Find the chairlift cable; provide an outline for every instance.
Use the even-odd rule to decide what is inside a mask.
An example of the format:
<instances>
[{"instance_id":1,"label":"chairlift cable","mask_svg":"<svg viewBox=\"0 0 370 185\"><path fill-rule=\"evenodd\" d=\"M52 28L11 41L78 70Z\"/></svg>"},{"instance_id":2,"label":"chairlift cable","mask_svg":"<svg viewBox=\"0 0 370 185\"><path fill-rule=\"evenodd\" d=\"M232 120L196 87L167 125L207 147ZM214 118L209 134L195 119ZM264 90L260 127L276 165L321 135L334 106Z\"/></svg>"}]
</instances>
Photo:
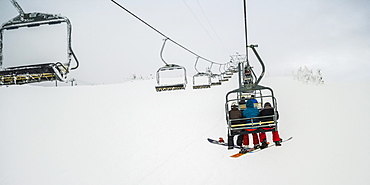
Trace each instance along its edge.
<instances>
[{"instance_id":1,"label":"chairlift cable","mask_svg":"<svg viewBox=\"0 0 370 185\"><path fill-rule=\"evenodd\" d=\"M124 10L139 20L146 25L151 28L158 33L164 37L168 40L169 40L180 47L192 54L204 60L209 62L213 62L210 60L199 55L183 46L170 38L152 26L140 18L124 7L115 1L113 0L111 0L111 1ZM214 62L215 64L216 63L219 64L221 63Z\"/></svg>"},{"instance_id":2,"label":"chairlift cable","mask_svg":"<svg viewBox=\"0 0 370 185\"><path fill-rule=\"evenodd\" d=\"M184 3L194 17L201 26L205 31L210 38L215 42L216 42L214 39L204 26L193 11L192 11L191 7L187 4L185 0L183 0Z\"/></svg>"},{"instance_id":3,"label":"chairlift cable","mask_svg":"<svg viewBox=\"0 0 370 185\"><path fill-rule=\"evenodd\" d=\"M197 1L197 3L206 19L212 30L215 34L217 38L221 44L224 49L225 47L225 46L221 39L219 37L213 26L210 21L206 15L204 10L198 0Z\"/></svg>"}]
</instances>

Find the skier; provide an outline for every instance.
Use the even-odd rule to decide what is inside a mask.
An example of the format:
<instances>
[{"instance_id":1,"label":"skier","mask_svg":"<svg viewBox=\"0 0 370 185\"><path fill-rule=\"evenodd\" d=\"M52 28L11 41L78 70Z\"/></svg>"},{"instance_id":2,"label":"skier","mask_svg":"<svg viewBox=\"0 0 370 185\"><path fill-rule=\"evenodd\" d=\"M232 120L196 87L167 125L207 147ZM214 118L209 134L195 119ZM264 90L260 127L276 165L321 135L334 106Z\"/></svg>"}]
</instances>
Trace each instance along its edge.
<instances>
[{"instance_id":1,"label":"skier","mask_svg":"<svg viewBox=\"0 0 370 185\"><path fill-rule=\"evenodd\" d=\"M229 118L232 119L238 119L242 118L242 112L239 110L237 105L235 104L234 103L231 107L231 110L229 112ZM241 132L239 131L231 131L231 136L229 132L228 137L228 149L233 149L234 147L234 135L235 135ZM237 145L240 146L242 146L243 137L242 135L238 135L237 141ZM241 121L235 120L237 121L231 121L231 124L239 124L243 122Z\"/></svg>"},{"instance_id":2,"label":"skier","mask_svg":"<svg viewBox=\"0 0 370 185\"><path fill-rule=\"evenodd\" d=\"M251 95L251 97L250 101L251 99L254 104L254 108L255 106L257 109L258 106L258 102L255 98L255 95Z\"/></svg>"},{"instance_id":3,"label":"skier","mask_svg":"<svg viewBox=\"0 0 370 185\"><path fill-rule=\"evenodd\" d=\"M259 116L261 117L264 116L270 116L274 115L274 109L269 102L264 103L264 107L260 112ZM259 135L261 143L262 143L260 148L263 149L267 147L268 146L265 132L261 132ZM274 141L276 145L277 146L281 146L281 141L282 141L279 135L278 131L272 131L273 142ZM267 121L272 121L274 120L273 117L267 117L263 118L260 118L261 123L262 122ZM279 116L278 112L276 112L277 114L277 118L278 120ZM269 127L268 129L270 129Z\"/></svg>"},{"instance_id":4,"label":"skier","mask_svg":"<svg viewBox=\"0 0 370 185\"><path fill-rule=\"evenodd\" d=\"M241 100L237 103L239 103L239 106L242 110L246 108L246 101L245 97L241 97Z\"/></svg>"},{"instance_id":5,"label":"skier","mask_svg":"<svg viewBox=\"0 0 370 185\"><path fill-rule=\"evenodd\" d=\"M243 112L243 117L246 118L251 118L259 116L259 112L257 108L254 107L254 103L253 100L247 100L246 104L246 108ZM256 149L260 147L259 143L259 139L257 133L252 133L253 139L254 148ZM248 146L249 144L249 135L247 134L245 134L243 140L243 144ZM258 119L254 118L256 119L248 119L246 123L257 122L258 122ZM250 129L245 129L248 131L254 131L257 129L252 128Z\"/></svg>"},{"instance_id":6,"label":"skier","mask_svg":"<svg viewBox=\"0 0 370 185\"><path fill-rule=\"evenodd\" d=\"M250 67L248 66L246 66L244 72L245 70L244 85L249 85L253 83L252 80L252 75L250 69Z\"/></svg>"}]
</instances>

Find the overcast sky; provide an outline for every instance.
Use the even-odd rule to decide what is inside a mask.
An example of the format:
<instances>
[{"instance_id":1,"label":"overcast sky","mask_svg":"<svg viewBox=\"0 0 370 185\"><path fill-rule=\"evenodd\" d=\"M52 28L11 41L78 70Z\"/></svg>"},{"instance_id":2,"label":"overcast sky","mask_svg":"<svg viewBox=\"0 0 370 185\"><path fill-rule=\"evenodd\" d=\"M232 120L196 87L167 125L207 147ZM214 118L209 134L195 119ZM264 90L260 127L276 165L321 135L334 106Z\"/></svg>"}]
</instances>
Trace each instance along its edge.
<instances>
[{"instance_id":1,"label":"overcast sky","mask_svg":"<svg viewBox=\"0 0 370 185\"><path fill-rule=\"evenodd\" d=\"M370 0L248 0L248 44L259 44L258 51L265 63L267 75L274 76L289 74L305 65L312 69L321 69L326 82L347 81L370 81L370 33ZM70 73L69 77L93 83L119 83L133 74L145 76L154 75L158 68L165 65L160 58L160 52L164 37L159 34L108 0L85 1L81 0L17 0L25 12L39 12L64 15L72 21L72 47L80 62L80 67ZM238 53L245 54L245 42L243 12L243 0L137 0L133 1L116 0L122 5L173 40L201 56L218 63L227 63L232 55ZM57 25L4 31L4 66L19 65L25 63L41 63L46 61L65 60L66 50L66 25ZM189 76L195 75L194 64L197 57L168 41L163 54L165 61L186 67ZM0 0L0 23L4 23L16 16L18 13L9 0ZM199 60L198 70L203 71L210 63ZM251 63L259 71L259 65L249 50ZM212 70L218 73L218 66L213 66Z\"/></svg>"}]
</instances>

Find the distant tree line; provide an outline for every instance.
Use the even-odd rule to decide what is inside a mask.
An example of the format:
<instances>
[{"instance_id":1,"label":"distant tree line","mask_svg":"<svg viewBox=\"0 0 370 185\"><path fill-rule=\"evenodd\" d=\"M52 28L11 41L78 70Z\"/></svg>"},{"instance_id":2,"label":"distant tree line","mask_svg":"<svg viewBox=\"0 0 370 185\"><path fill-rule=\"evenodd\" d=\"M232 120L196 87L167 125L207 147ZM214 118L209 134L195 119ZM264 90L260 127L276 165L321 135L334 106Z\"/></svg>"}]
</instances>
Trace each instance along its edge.
<instances>
[{"instance_id":1,"label":"distant tree line","mask_svg":"<svg viewBox=\"0 0 370 185\"><path fill-rule=\"evenodd\" d=\"M314 70L310 69L306 66L302 67L300 67L297 72L293 74L294 79L304 83L307 84L313 84L317 85L324 84L323 75L322 77L321 69L318 69Z\"/></svg>"}]
</instances>

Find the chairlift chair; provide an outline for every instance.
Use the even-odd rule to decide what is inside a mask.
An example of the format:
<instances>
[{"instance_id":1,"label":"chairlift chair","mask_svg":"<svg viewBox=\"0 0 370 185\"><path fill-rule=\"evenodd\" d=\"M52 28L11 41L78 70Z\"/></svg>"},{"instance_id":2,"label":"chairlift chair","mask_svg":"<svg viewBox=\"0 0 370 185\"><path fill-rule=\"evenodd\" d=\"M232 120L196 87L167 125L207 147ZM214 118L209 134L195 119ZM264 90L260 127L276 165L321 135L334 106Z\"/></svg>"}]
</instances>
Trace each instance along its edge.
<instances>
[{"instance_id":1,"label":"chairlift chair","mask_svg":"<svg viewBox=\"0 0 370 185\"><path fill-rule=\"evenodd\" d=\"M253 83L254 79L256 79L256 76L252 68L254 68L249 65L248 63L247 66L244 67L243 81L244 85L252 85L254 82Z\"/></svg>"},{"instance_id":2,"label":"chairlift chair","mask_svg":"<svg viewBox=\"0 0 370 185\"><path fill-rule=\"evenodd\" d=\"M211 69L212 69L212 67L214 63L211 63L211 66L209 67L207 71L210 75L211 81L211 86L217 86L222 84L221 80L220 82L221 78L221 75L219 74L214 74ZM217 64L220 65L222 64Z\"/></svg>"},{"instance_id":3,"label":"chairlift chair","mask_svg":"<svg viewBox=\"0 0 370 185\"><path fill-rule=\"evenodd\" d=\"M231 68L231 72L234 73L238 73L238 69L236 67L232 67L234 68Z\"/></svg>"},{"instance_id":4,"label":"chairlift chair","mask_svg":"<svg viewBox=\"0 0 370 185\"><path fill-rule=\"evenodd\" d=\"M196 74L193 77L193 89L201 89L210 88L211 86L211 74L202 72L200 72ZM202 82L199 82L200 81Z\"/></svg>"},{"instance_id":5,"label":"chairlift chair","mask_svg":"<svg viewBox=\"0 0 370 185\"><path fill-rule=\"evenodd\" d=\"M232 78L232 76L234 73L232 71L230 66L229 65L225 65L224 68L227 67L228 67L225 71L224 75L225 73L224 78Z\"/></svg>"},{"instance_id":6,"label":"chairlift chair","mask_svg":"<svg viewBox=\"0 0 370 185\"><path fill-rule=\"evenodd\" d=\"M228 81L227 77L226 79L225 76L226 75L224 71L223 73L221 70L222 65L221 64L219 68L220 74L220 82L224 82Z\"/></svg>"},{"instance_id":7,"label":"chairlift chair","mask_svg":"<svg viewBox=\"0 0 370 185\"><path fill-rule=\"evenodd\" d=\"M212 73L211 69L210 67L209 72L211 75L211 86L215 86L222 85L222 83L221 78L222 78L221 74L216 74ZM221 64L217 64L220 65L221 67ZM211 66L212 68L212 65Z\"/></svg>"},{"instance_id":8,"label":"chairlift chair","mask_svg":"<svg viewBox=\"0 0 370 185\"><path fill-rule=\"evenodd\" d=\"M232 78L231 77L234 73L233 74L233 70L234 69L230 68L225 72L226 76L224 77L228 78Z\"/></svg>"},{"instance_id":9,"label":"chairlift chair","mask_svg":"<svg viewBox=\"0 0 370 185\"><path fill-rule=\"evenodd\" d=\"M194 64L195 69L197 72L198 73L193 76L193 89L201 89L210 88L211 86L211 75L207 69L207 72L199 72L197 68L198 61L200 57L198 56L196 59L195 66Z\"/></svg>"},{"instance_id":10,"label":"chairlift chair","mask_svg":"<svg viewBox=\"0 0 370 185\"><path fill-rule=\"evenodd\" d=\"M214 86L222 85L221 76L220 74L212 74L211 77L211 85Z\"/></svg>"},{"instance_id":11,"label":"chairlift chair","mask_svg":"<svg viewBox=\"0 0 370 185\"><path fill-rule=\"evenodd\" d=\"M0 85L28 84L29 83L58 80L61 81L65 81L70 70L78 69L79 63L72 49L71 44L71 32L72 28L70 20L66 17L55 14L48 14L35 12L31 13L24 13L22 9L19 5L15 0L11 0L11 1L18 11L19 15L14 18L3 24L0 30ZM59 62L61 61L28 65L5 67L3 65L4 56L3 58L3 34L5 30L12 30L20 28L35 27L42 25L47 25L66 23L67 25L67 62ZM70 66L72 56L76 62L76 66L72 68Z\"/></svg>"},{"instance_id":12,"label":"chairlift chair","mask_svg":"<svg viewBox=\"0 0 370 185\"><path fill-rule=\"evenodd\" d=\"M180 90L185 89L186 87L187 82L186 71L185 67L175 64L168 64L163 58L163 52L165 45L165 44L168 39L169 38L165 38L160 52L160 56L162 61L164 62L165 66L162 67L157 70L156 75L157 86L155 86L157 92L165 91ZM160 73L164 73L167 71L180 71L183 77L183 79L181 83L176 83L170 82L169 85L167 81L167 83L164 83L162 78L160 75Z\"/></svg>"},{"instance_id":13,"label":"chairlift chair","mask_svg":"<svg viewBox=\"0 0 370 185\"><path fill-rule=\"evenodd\" d=\"M166 65L162 67L157 70L156 75L157 86L155 87L157 92L166 91L178 90L185 89L186 87L187 82L186 75L186 70L184 67L174 64L166 64ZM183 77L184 77L183 82L184 83L177 83L165 84L161 82L161 80L160 73L164 73L166 71L174 71L172 70L177 70L182 71Z\"/></svg>"},{"instance_id":14,"label":"chairlift chair","mask_svg":"<svg viewBox=\"0 0 370 185\"><path fill-rule=\"evenodd\" d=\"M233 73L229 70L227 70L226 72L225 70L224 77L224 78L228 79L232 78Z\"/></svg>"},{"instance_id":15,"label":"chairlift chair","mask_svg":"<svg viewBox=\"0 0 370 185\"><path fill-rule=\"evenodd\" d=\"M226 76L225 74L221 74L221 79L220 80L221 82L225 82L229 80Z\"/></svg>"},{"instance_id":16,"label":"chairlift chair","mask_svg":"<svg viewBox=\"0 0 370 185\"><path fill-rule=\"evenodd\" d=\"M242 134L257 133L264 132L277 131L278 122L277 121L277 101L271 88L259 85L256 85L251 87L244 87L231 91L226 94L225 110L226 116L226 120L229 134L236 134L234 133ZM229 117L229 112L231 105L236 104L238 105L240 110L243 110L244 108L241 102L244 98L246 102L252 95L256 96L254 97L258 102L257 106L255 103L255 108L261 109L264 103L269 102L274 109L274 115L269 116L249 118L231 119ZM269 117L273 121L266 121L262 122L256 120L258 119L265 118Z\"/></svg>"}]
</instances>

